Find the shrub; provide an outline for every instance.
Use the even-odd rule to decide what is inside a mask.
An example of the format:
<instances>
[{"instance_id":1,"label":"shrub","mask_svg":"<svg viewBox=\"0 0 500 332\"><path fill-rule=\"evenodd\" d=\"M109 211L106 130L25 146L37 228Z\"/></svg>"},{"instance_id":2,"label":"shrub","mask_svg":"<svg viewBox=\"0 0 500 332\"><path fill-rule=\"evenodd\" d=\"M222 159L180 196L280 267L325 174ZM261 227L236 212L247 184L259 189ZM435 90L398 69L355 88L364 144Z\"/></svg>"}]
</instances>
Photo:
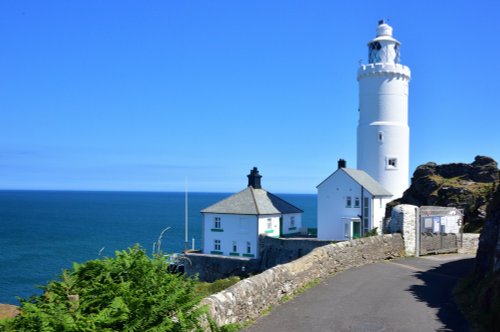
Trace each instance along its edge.
<instances>
[{"instance_id":1,"label":"shrub","mask_svg":"<svg viewBox=\"0 0 500 332\"><path fill-rule=\"evenodd\" d=\"M206 282L202 282L198 284L196 288L199 293L204 297L208 296L212 294L216 293L228 288L233 285L240 281L240 278L236 276L232 276L232 277L221 279L219 279L211 283Z\"/></svg>"},{"instance_id":2,"label":"shrub","mask_svg":"<svg viewBox=\"0 0 500 332\"><path fill-rule=\"evenodd\" d=\"M180 275L167 273L167 265L163 257L149 258L141 247L136 246L125 251L116 252L116 257L89 261L82 264L74 264L73 269L64 271L59 280L50 282L42 288L45 293L21 301L21 314L13 319L0 321L0 331L202 331L201 321L205 309L198 307L201 297L196 290L197 281Z\"/></svg>"}]
</instances>

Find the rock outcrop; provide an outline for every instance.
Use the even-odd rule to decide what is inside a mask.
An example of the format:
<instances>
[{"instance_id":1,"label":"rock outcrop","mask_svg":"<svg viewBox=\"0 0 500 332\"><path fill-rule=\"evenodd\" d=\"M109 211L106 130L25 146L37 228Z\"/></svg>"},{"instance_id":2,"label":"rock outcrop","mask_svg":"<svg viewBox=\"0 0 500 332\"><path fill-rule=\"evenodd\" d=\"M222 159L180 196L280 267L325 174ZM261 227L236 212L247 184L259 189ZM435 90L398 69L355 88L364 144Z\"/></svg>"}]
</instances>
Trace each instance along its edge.
<instances>
[{"instance_id":1,"label":"rock outcrop","mask_svg":"<svg viewBox=\"0 0 500 332\"><path fill-rule=\"evenodd\" d=\"M482 156L476 156L474 161L470 164L462 163L438 164L431 162L418 166L413 175L410 188L404 192L403 197L388 204L387 214L389 217L391 208L399 204L409 204L419 206L432 205L441 206L456 207L464 210L465 215L464 220L466 224L464 231L472 232L480 230L486 217L486 212L500 179L500 174L497 162L490 157Z\"/></svg>"},{"instance_id":2,"label":"rock outcrop","mask_svg":"<svg viewBox=\"0 0 500 332\"><path fill-rule=\"evenodd\" d=\"M476 278L483 278L489 274L496 273L500 276L500 188L499 186L489 206L487 219L481 232L476 260L475 275ZM499 287L500 292L500 284Z\"/></svg>"},{"instance_id":3,"label":"rock outcrop","mask_svg":"<svg viewBox=\"0 0 500 332\"><path fill-rule=\"evenodd\" d=\"M470 311L470 316L477 326L477 331L500 331L500 227L500 186L496 192L494 197L489 206L488 211L488 215L480 235L479 245L476 260L475 270L472 276L462 288L465 295L461 295L465 304L463 310Z\"/></svg>"}]
</instances>

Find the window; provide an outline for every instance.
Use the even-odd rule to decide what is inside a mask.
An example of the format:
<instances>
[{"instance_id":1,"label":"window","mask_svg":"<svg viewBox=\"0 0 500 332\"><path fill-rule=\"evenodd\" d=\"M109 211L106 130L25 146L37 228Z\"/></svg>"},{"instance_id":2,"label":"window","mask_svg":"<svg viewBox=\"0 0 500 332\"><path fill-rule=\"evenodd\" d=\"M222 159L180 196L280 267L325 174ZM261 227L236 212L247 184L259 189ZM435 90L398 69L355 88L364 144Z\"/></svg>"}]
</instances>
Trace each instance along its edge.
<instances>
[{"instance_id":1,"label":"window","mask_svg":"<svg viewBox=\"0 0 500 332\"><path fill-rule=\"evenodd\" d=\"M383 131L379 131L378 134L378 140L379 142L383 142L384 138Z\"/></svg>"},{"instance_id":2,"label":"window","mask_svg":"<svg viewBox=\"0 0 500 332\"><path fill-rule=\"evenodd\" d=\"M272 220L273 219L269 218L267 220L267 229L272 229Z\"/></svg>"},{"instance_id":3,"label":"window","mask_svg":"<svg viewBox=\"0 0 500 332\"><path fill-rule=\"evenodd\" d=\"M379 198L379 208L382 208L383 207L382 198Z\"/></svg>"},{"instance_id":4,"label":"window","mask_svg":"<svg viewBox=\"0 0 500 332\"><path fill-rule=\"evenodd\" d=\"M219 217L215 217L214 220L214 228L217 229L221 229L221 218Z\"/></svg>"},{"instance_id":5,"label":"window","mask_svg":"<svg viewBox=\"0 0 500 332\"><path fill-rule=\"evenodd\" d=\"M346 208L351 208L352 206L352 200L351 196L347 196L346 199Z\"/></svg>"},{"instance_id":6,"label":"window","mask_svg":"<svg viewBox=\"0 0 500 332\"><path fill-rule=\"evenodd\" d=\"M295 218L296 217L292 216L290 218L290 227L294 227L295 225Z\"/></svg>"},{"instance_id":7,"label":"window","mask_svg":"<svg viewBox=\"0 0 500 332\"><path fill-rule=\"evenodd\" d=\"M232 252L236 252L238 251L237 248L237 243L238 242L234 241L232 243Z\"/></svg>"},{"instance_id":8,"label":"window","mask_svg":"<svg viewBox=\"0 0 500 332\"><path fill-rule=\"evenodd\" d=\"M246 242L246 252L247 254L251 254L252 252L251 242Z\"/></svg>"},{"instance_id":9,"label":"window","mask_svg":"<svg viewBox=\"0 0 500 332\"><path fill-rule=\"evenodd\" d=\"M397 168L398 166L398 162L397 158L389 157L391 158L387 158L387 168Z\"/></svg>"},{"instance_id":10,"label":"window","mask_svg":"<svg viewBox=\"0 0 500 332\"><path fill-rule=\"evenodd\" d=\"M369 206L370 200L368 197L364 197L363 208L363 234L365 234L368 232L370 227L369 222L370 218L369 213Z\"/></svg>"},{"instance_id":11,"label":"window","mask_svg":"<svg viewBox=\"0 0 500 332\"><path fill-rule=\"evenodd\" d=\"M355 197L354 203L354 207L357 208L361 207L360 206L360 201L359 197Z\"/></svg>"},{"instance_id":12,"label":"window","mask_svg":"<svg viewBox=\"0 0 500 332\"><path fill-rule=\"evenodd\" d=\"M216 251L220 251L221 249L221 240L216 240L218 239L214 240L214 250Z\"/></svg>"}]
</instances>

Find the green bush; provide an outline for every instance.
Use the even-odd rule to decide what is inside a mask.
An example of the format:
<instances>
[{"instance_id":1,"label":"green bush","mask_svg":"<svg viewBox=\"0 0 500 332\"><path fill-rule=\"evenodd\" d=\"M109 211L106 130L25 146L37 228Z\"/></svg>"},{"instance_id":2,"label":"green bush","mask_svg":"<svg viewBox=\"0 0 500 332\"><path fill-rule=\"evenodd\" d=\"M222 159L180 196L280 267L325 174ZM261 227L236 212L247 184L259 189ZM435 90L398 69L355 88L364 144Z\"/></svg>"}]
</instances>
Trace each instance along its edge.
<instances>
[{"instance_id":1,"label":"green bush","mask_svg":"<svg viewBox=\"0 0 500 332\"><path fill-rule=\"evenodd\" d=\"M0 331L202 331L201 321L205 309L197 307L202 296L196 292L197 281L180 275L167 273L167 264L162 257L150 258L138 245L126 251L116 252L116 257L89 261L83 264L74 264L73 269L64 271L59 280L51 282L43 288L44 294L21 301L21 314L13 319L0 321Z\"/></svg>"},{"instance_id":2,"label":"green bush","mask_svg":"<svg viewBox=\"0 0 500 332\"><path fill-rule=\"evenodd\" d=\"M206 282L202 282L198 284L196 288L199 293L204 297L208 296L212 294L216 293L228 288L236 283L240 281L240 278L236 276L234 276L227 278L223 279L219 279L211 283Z\"/></svg>"},{"instance_id":3,"label":"green bush","mask_svg":"<svg viewBox=\"0 0 500 332\"><path fill-rule=\"evenodd\" d=\"M363 237L367 237L376 236L378 235L378 230L377 232L378 227L375 227L364 234Z\"/></svg>"}]
</instances>

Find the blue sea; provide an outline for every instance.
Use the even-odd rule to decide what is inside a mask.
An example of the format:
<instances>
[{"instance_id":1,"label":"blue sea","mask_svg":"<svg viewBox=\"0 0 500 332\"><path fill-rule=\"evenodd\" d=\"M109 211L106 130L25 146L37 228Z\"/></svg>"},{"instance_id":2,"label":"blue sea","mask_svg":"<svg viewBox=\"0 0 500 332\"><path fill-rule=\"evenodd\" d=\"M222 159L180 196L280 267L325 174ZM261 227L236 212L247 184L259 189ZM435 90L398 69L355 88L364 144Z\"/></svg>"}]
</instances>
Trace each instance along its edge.
<instances>
[{"instance_id":1,"label":"blue sea","mask_svg":"<svg viewBox=\"0 0 500 332\"><path fill-rule=\"evenodd\" d=\"M172 227L164 233L162 241L162 252L181 252L184 247L185 193L54 191L0 191L0 303L18 304L18 296L23 298L42 293L37 285L43 285L59 276L63 269L71 268L73 262L81 262L102 257L112 257L116 250L123 250L138 243L150 254L163 228ZM188 193L189 243L195 237L195 247L199 249L201 242L201 217L200 210L230 195L226 193ZM280 197L304 210L303 225L316 228L316 195L300 194L279 194Z\"/></svg>"}]
</instances>

